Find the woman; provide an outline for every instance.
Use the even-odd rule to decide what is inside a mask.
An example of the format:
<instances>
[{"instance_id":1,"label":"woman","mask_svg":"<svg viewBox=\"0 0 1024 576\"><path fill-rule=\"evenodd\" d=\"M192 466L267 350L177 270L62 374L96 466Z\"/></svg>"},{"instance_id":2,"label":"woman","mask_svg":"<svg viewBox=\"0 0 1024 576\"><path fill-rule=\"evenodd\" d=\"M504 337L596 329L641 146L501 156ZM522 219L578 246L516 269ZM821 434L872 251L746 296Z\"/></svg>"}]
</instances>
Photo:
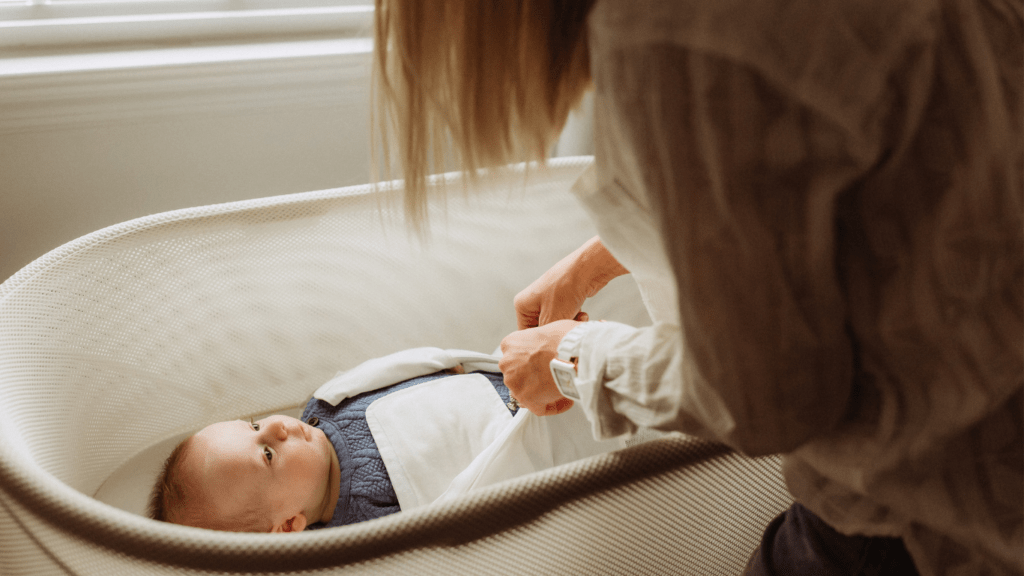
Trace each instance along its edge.
<instances>
[{"instance_id":1,"label":"woman","mask_svg":"<svg viewBox=\"0 0 1024 576\"><path fill-rule=\"evenodd\" d=\"M502 342L505 381L522 405L537 413L559 413L575 395L600 438L613 437L647 426L717 438L750 455L781 453L787 485L798 504L771 523L747 570L753 574L906 574L1022 574L1022 557L1024 283L1021 4L1012 2L821 0L756 2L637 0L480 2L376 0L377 59L384 128L394 128L406 181L406 207L417 224L425 219L424 175L452 160L467 170L545 155L571 108L588 88L595 91L595 166L574 189L600 233L515 298L520 329ZM626 269L635 277L655 324L641 330L614 323L577 322L584 299ZM547 364L558 355L573 362L575 377L559 389Z\"/></svg>"}]
</instances>

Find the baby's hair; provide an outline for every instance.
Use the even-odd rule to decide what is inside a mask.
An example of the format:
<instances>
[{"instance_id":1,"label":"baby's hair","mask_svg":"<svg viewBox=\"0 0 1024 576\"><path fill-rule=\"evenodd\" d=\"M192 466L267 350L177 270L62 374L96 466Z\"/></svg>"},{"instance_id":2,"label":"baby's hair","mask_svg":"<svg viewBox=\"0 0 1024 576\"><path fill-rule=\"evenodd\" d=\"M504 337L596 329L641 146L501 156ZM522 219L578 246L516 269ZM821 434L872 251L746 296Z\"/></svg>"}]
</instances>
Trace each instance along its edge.
<instances>
[{"instance_id":1,"label":"baby's hair","mask_svg":"<svg viewBox=\"0 0 1024 576\"><path fill-rule=\"evenodd\" d=\"M190 490L183 475L180 464L190 450L194 436L190 436L176 446L164 463L156 484L151 494L148 509L149 517L156 520L168 522L175 522L172 518L178 516L184 507Z\"/></svg>"},{"instance_id":2,"label":"baby's hair","mask_svg":"<svg viewBox=\"0 0 1024 576\"><path fill-rule=\"evenodd\" d=\"M179 443L164 462L161 472L151 494L147 511L150 518L161 521L209 529L240 532L268 532L270 528L269 522L256 503L252 503L233 517L229 518L208 518L195 509L202 496L202 487L183 470L182 464L187 458L193 446L194 434Z\"/></svg>"}]
</instances>

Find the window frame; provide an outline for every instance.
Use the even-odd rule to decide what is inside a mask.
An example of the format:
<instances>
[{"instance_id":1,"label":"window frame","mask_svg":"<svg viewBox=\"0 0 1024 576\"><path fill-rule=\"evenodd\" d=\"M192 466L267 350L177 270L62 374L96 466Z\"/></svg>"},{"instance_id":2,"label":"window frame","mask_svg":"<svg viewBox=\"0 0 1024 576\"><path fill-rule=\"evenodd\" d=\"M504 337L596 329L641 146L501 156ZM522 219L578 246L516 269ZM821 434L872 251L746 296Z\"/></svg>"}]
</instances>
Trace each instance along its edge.
<instances>
[{"instance_id":1,"label":"window frame","mask_svg":"<svg viewBox=\"0 0 1024 576\"><path fill-rule=\"evenodd\" d=\"M0 1L0 52L89 49L94 46L129 45L165 46L231 42L255 42L276 39L323 37L338 38L367 37L371 35L373 5L371 0L57 0L48 2Z\"/></svg>"}]
</instances>

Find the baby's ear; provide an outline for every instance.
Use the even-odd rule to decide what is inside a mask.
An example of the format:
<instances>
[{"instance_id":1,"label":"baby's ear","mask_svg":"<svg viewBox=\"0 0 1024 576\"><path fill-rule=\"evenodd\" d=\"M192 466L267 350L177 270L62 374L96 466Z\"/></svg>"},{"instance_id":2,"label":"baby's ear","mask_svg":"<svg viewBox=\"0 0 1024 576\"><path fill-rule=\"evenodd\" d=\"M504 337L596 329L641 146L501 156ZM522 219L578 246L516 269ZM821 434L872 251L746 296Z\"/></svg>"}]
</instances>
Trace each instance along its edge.
<instances>
[{"instance_id":1,"label":"baby's ear","mask_svg":"<svg viewBox=\"0 0 1024 576\"><path fill-rule=\"evenodd\" d=\"M288 519L281 523L274 526L271 531L273 533L298 532L303 531L307 525L306 517L301 513Z\"/></svg>"}]
</instances>

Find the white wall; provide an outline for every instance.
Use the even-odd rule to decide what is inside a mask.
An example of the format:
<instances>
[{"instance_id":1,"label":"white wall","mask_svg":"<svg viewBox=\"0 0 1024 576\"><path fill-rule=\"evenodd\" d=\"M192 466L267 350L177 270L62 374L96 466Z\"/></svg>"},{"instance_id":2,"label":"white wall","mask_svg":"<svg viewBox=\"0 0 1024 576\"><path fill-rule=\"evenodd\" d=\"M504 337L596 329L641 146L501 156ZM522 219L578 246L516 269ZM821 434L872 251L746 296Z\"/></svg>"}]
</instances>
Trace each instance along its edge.
<instances>
[{"instance_id":1,"label":"white wall","mask_svg":"<svg viewBox=\"0 0 1024 576\"><path fill-rule=\"evenodd\" d=\"M241 50L153 50L142 58L113 55L85 65L58 56L18 62L0 57L0 281L57 246L106 226L144 215L185 207L360 184L369 182L369 117L370 47L368 40L279 44ZM560 155L593 153L587 115L572 119L557 149Z\"/></svg>"},{"instance_id":2,"label":"white wall","mask_svg":"<svg viewBox=\"0 0 1024 576\"><path fill-rule=\"evenodd\" d=\"M99 228L147 214L192 206L363 183L368 180L368 155L361 136L368 130L364 114L348 113L340 106L332 108L260 111L203 118L178 118L136 123L124 123L9 135L0 140L0 172L3 176L0 197L0 277L5 278L46 251Z\"/></svg>"}]
</instances>

